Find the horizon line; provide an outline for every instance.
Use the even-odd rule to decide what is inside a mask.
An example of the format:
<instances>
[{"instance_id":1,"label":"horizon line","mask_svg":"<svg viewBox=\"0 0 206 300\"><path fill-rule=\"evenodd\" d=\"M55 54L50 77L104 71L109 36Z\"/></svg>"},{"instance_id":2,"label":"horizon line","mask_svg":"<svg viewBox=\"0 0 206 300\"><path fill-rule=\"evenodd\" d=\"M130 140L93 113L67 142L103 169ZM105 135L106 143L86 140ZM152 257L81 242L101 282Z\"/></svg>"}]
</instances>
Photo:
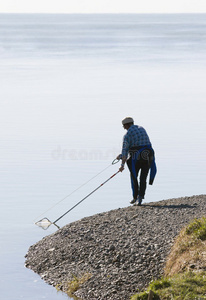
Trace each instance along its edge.
<instances>
[{"instance_id":1,"label":"horizon line","mask_svg":"<svg viewBox=\"0 0 206 300\"><path fill-rule=\"evenodd\" d=\"M56 15L60 14L65 15L77 14L82 15L99 15L106 14L110 15L127 14L135 15L139 14L146 15L151 14L149 15L154 14L158 15L159 14L163 15L164 14L168 15L177 14L188 14L186 15L193 14L206 14L206 10L205 12L1 12L0 10L0 14L45 14Z\"/></svg>"}]
</instances>

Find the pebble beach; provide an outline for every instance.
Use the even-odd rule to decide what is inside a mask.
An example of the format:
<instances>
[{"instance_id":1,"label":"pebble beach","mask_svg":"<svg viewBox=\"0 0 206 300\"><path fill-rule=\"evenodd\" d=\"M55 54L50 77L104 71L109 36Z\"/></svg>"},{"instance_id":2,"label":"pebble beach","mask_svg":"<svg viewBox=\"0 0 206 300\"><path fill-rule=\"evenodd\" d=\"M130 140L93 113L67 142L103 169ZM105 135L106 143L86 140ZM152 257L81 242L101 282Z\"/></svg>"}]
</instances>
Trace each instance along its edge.
<instances>
[{"instance_id":1,"label":"pebble beach","mask_svg":"<svg viewBox=\"0 0 206 300\"><path fill-rule=\"evenodd\" d=\"M134 294L145 289L151 280L156 279L162 276L166 259L170 251L175 238L183 227L195 218L198 218L206 215L206 195L200 195L198 196L184 197L165 200L156 202L146 203L141 206L129 206L94 215L69 224L58 230L53 234L46 237L30 247L26 256L25 266L38 273L45 282L54 286L58 286L62 291L66 292L67 284L68 280L72 280L76 277L80 277L87 273L92 277L79 287L74 296L84 300L88 299L93 300L102 299L128 300Z\"/></svg>"}]
</instances>

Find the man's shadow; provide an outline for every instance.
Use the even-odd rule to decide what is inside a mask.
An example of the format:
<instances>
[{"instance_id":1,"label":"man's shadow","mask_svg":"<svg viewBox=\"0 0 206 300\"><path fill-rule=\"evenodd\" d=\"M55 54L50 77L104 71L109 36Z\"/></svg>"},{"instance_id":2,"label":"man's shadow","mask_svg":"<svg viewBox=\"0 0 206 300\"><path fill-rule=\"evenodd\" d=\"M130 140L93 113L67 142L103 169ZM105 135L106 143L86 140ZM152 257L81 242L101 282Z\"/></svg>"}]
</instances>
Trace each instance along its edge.
<instances>
[{"instance_id":1,"label":"man's shadow","mask_svg":"<svg viewBox=\"0 0 206 300\"><path fill-rule=\"evenodd\" d=\"M159 204L161 205L156 204L158 205L152 204L153 205L147 204L142 204L142 206L147 207L163 209L165 208L172 209L183 209L188 208L190 209L195 208L199 205L197 204L192 205L186 204L178 204L180 205L176 204L178 205L173 204L169 205L165 204L166 205L162 204L163 205Z\"/></svg>"}]
</instances>

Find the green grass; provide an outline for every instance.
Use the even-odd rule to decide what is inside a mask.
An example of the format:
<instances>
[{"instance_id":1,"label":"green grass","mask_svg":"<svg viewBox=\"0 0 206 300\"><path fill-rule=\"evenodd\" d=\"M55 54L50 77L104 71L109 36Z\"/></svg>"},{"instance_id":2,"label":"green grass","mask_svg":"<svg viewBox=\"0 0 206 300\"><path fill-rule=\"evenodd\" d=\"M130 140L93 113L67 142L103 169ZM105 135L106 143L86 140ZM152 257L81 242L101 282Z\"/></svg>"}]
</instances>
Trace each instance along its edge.
<instances>
[{"instance_id":1,"label":"green grass","mask_svg":"<svg viewBox=\"0 0 206 300\"><path fill-rule=\"evenodd\" d=\"M84 273L83 275L78 277L78 276L73 275L73 280L68 280L67 282L61 283L60 284L56 286L57 291L61 291L62 290L70 297L74 299L80 299L76 297L75 298L74 292L75 292L87 281L92 277L92 274L90 273Z\"/></svg>"},{"instance_id":2,"label":"green grass","mask_svg":"<svg viewBox=\"0 0 206 300\"><path fill-rule=\"evenodd\" d=\"M189 264L198 262L202 265L205 264L205 257L204 253L206 252L206 218L202 217L201 219L196 219L192 221L189 225L182 229L173 246L170 254L167 260L165 268L165 276L172 276L177 273L185 271Z\"/></svg>"},{"instance_id":3,"label":"green grass","mask_svg":"<svg viewBox=\"0 0 206 300\"><path fill-rule=\"evenodd\" d=\"M182 229L173 246L170 254L167 260L166 266L164 271L166 276L161 279L151 282L147 290L146 291L135 295L131 297L131 300L148 300L149 290L154 292L153 300L201 300L206 299L206 273L204 267L206 263L205 255L206 251L206 217L201 217L203 218L193 220L189 225ZM202 271L192 270L187 267L192 263L195 265L203 266Z\"/></svg>"},{"instance_id":4,"label":"green grass","mask_svg":"<svg viewBox=\"0 0 206 300\"><path fill-rule=\"evenodd\" d=\"M201 219L196 219L190 224L186 227L186 234L194 237L203 241L205 241L206 239L206 217L202 217Z\"/></svg>"},{"instance_id":5,"label":"green grass","mask_svg":"<svg viewBox=\"0 0 206 300\"><path fill-rule=\"evenodd\" d=\"M147 300L150 289L155 293L153 299L156 300L160 299L163 300L199 300L206 299L206 272L197 273L193 272L186 272L188 273L177 274L169 278L165 278L158 280L152 282L147 290L147 291L137 294L131 297L131 300Z\"/></svg>"}]
</instances>

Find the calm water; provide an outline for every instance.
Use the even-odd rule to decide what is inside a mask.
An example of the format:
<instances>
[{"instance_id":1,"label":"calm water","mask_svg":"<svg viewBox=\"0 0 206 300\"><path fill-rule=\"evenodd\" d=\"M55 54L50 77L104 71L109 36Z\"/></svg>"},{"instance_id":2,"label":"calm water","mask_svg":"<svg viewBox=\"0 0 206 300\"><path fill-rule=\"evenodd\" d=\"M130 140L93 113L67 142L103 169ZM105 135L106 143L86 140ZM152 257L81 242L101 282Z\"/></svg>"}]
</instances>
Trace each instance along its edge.
<instances>
[{"instance_id":1,"label":"calm water","mask_svg":"<svg viewBox=\"0 0 206 300\"><path fill-rule=\"evenodd\" d=\"M12 300L63 299L67 297L46 284L31 271L24 268L24 258L29 246L56 230L52 226L45 232L32 223L46 216L53 221L118 170L118 165L110 166L112 160L120 153L122 137L124 132L120 121L126 116L133 116L136 123L146 128L155 149L158 168L158 173L153 186L148 186L146 198L147 202L205 193L206 162L205 158L206 40L206 15L5 15L0 15L0 79L1 83L0 96L1 101L0 118L1 122L0 131L1 144L0 148L1 166L1 244L0 248L1 266L0 287L2 299ZM131 195L128 170L124 170L123 174L119 174L59 222L60 226L89 215L128 205ZM108 166L104 172L63 201L64 197ZM42 215L46 210L59 202L57 206Z\"/></svg>"}]
</instances>

